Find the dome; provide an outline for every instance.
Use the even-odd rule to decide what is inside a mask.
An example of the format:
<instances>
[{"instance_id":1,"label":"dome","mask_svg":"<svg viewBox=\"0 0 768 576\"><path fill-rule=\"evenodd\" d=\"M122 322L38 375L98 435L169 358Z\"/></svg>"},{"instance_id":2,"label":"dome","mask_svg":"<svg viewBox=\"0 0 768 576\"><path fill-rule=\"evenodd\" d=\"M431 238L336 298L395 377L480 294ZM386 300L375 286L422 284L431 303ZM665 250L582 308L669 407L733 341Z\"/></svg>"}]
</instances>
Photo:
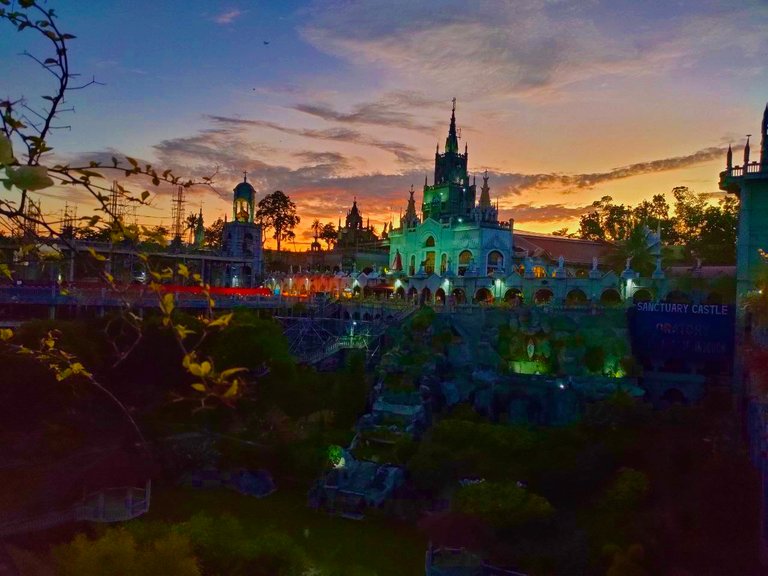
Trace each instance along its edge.
<instances>
[{"instance_id":1,"label":"dome","mask_svg":"<svg viewBox=\"0 0 768 576\"><path fill-rule=\"evenodd\" d=\"M233 191L234 191L235 198L243 198L249 200L249 201L253 199L255 195L255 190L251 184L247 182L244 176L244 180L235 187Z\"/></svg>"}]
</instances>

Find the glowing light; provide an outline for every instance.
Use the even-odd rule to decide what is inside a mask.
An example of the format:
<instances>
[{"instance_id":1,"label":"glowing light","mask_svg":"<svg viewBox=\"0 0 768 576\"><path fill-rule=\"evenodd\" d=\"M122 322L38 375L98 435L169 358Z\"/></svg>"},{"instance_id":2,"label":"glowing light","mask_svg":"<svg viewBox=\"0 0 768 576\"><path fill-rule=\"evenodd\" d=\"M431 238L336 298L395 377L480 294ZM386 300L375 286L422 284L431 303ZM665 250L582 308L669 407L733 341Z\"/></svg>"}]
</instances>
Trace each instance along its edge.
<instances>
[{"instance_id":1,"label":"glowing light","mask_svg":"<svg viewBox=\"0 0 768 576\"><path fill-rule=\"evenodd\" d=\"M330 445L328 448L327 455L330 462L333 467L338 469L345 467L345 462L344 451L340 446L336 445Z\"/></svg>"}]
</instances>

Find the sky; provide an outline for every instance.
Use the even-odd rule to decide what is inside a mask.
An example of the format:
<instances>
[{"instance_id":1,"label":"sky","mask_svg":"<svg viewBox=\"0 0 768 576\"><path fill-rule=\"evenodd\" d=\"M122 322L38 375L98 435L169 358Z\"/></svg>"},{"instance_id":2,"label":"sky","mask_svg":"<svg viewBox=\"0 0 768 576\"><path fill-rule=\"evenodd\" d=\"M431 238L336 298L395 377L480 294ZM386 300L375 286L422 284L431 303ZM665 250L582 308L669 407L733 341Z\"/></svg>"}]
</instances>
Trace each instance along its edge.
<instances>
[{"instance_id":1,"label":"sky","mask_svg":"<svg viewBox=\"0 0 768 576\"><path fill-rule=\"evenodd\" d=\"M472 174L489 173L492 199L498 199L502 219L515 218L517 228L541 232L578 228L578 218L602 195L629 205L682 184L717 200L717 180L730 142L738 160L747 133L757 133L768 96L768 3L762 1L504 0L421 0L227 1L173 0L49 0L63 30L78 36L70 44L70 61L84 82L95 78L100 84L70 93L65 121L72 129L56 131L50 142L57 160L78 161L128 155L193 178L216 173L214 187L188 190L186 211L202 210L207 224L231 211L231 190L246 171L260 198L280 188L296 202L302 220L293 248L307 249L312 220L342 221L354 198L377 230L404 211L411 184L419 193L426 174L432 183L435 144L444 145L454 96L462 146L467 143ZM21 53L44 54L42 44L0 22L0 99L24 96L33 107L50 90L52 78ZM145 224L171 225L170 190L162 188L136 216ZM58 213L65 201L78 204L79 216L91 210L87 199L70 191L45 191L43 212Z\"/></svg>"}]
</instances>

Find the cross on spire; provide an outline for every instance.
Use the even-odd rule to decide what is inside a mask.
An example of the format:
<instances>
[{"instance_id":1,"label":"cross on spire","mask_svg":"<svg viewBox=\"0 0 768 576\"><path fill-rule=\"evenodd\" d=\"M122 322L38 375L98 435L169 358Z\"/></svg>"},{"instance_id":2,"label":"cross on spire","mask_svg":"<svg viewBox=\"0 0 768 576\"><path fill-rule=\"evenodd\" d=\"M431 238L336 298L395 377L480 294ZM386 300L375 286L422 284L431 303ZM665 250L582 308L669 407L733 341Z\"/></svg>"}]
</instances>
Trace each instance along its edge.
<instances>
[{"instance_id":1,"label":"cross on spire","mask_svg":"<svg viewBox=\"0 0 768 576\"><path fill-rule=\"evenodd\" d=\"M245 182L247 182L247 171L243 171L244 181Z\"/></svg>"}]
</instances>

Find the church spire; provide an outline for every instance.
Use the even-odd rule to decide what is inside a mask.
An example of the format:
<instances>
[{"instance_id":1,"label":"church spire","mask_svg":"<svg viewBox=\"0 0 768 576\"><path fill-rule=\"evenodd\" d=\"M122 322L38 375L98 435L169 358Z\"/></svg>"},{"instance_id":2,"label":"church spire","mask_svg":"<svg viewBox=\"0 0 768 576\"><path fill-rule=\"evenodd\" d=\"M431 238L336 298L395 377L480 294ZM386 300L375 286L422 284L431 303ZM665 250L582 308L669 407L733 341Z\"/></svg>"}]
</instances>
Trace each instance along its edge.
<instances>
[{"instance_id":1,"label":"church spire","mask_svg":"<svg viewBox=\"0 0 768 576\"><path fill-rule=\"evenodd\" d=\"M750 144L749 140L752 134L748 134L747 137L747 141L744 148L744 172L746 175L747 169L747 165L749 164L750 154Z\"/></svg>"},{"instance_id":2,"label":"church spire","mask_svg":"<svg viewBox=\"0 0 768 576\"><path fill-rule=\"evenodd\" d=\"M411 228L416 226L419 222L418 217L416 212L416 208L414 194L415 192L412 184L409 191L410 196L409 197L407 208L404 218L402 216L400 221L405 223L406 227Z\"/></svg>"},{"instance_id":3,"label":"church spire","mask_svg":"<svg viewBox=\"0 0 768 576\"><path fill-rule=\"evenodd\" d=\"M445 152L447 153L451 152L456 153L459 151L457 134L456 127L456 120L455 116L456 104L456 100L455 96L452 100L453 105L452 108L452 114L450 123L449 132L448 136L446 140Z\"/></svg>"},{"instance_id":4,"label":"church spire","mask_svg":"<svg viewBox=\"0 0 768 576\"><path fill-rule=\"evenodd\" d=\"M481 189L481 193L479 201L479 207L484 208L488 208L492 207L489 191L490 191L488 184L489 177L488 176L487 170L486 170L483 177L483 184Z\"/></svg>"},{"instance_id":5,"label":"church spire","mask_svg":"<svg viewBox=\"0 0 768 576\"><path fill-rule=\"evenodd\" d=\"M726 166L727 170L731 170L732 168L733 156L731 144L729 142L728 152L727 150Z\"/></svg>"}]
</instances>

